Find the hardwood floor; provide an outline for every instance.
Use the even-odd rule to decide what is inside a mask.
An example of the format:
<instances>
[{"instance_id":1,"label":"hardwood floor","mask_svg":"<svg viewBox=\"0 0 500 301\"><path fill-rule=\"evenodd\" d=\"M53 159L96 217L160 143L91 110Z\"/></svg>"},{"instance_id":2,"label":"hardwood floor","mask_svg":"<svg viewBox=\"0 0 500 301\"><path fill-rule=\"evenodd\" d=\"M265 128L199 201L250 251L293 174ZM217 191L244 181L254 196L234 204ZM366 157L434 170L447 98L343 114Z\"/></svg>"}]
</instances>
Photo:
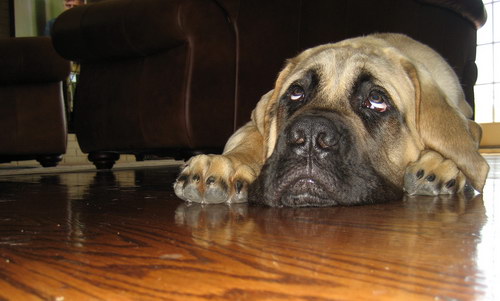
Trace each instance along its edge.
<instances>
[{"instance_id":1,"label":"hardwood floor","mask_svg":"<svg viewBox=\"0 0 500 301\"><path fill-rule=\"evenodd\" d=\"M400 202L357 207L282 209L236 205L188 205L176 198L171 187L177 173L177 168L153 168L111 172L90 172L0 177L0 300L305 300L499 300L500 244L500 156L487 156L492 167L484 194L473 197L407 197Z\"/></svg>"}]
</instances>

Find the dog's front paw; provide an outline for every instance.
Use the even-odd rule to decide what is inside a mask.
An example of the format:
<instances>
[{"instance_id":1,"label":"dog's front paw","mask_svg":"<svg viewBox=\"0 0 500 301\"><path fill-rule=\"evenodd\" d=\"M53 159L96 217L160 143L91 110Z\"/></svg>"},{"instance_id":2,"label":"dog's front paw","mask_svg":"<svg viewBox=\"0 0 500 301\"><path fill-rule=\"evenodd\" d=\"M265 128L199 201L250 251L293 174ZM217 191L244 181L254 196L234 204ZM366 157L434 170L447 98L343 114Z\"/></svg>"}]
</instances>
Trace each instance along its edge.
<instances>
[{"instance_id":1,"label":"dog's front paw","mask_svg":"<svg viewBox=\"0 0 500 301\"><path fill-rule=\"evenodd\" d=\"M174 185L174 189L177 196L186 201L201 203L241 203L247 201L248 185L256 179L256 174L249 166L242 164L234 158L229 158L223 155L200 155L191 158L182 168L181 172Z\"/></svg>"},{"instance_id":2,"label":"dog's front paw","mask_svg":"<svg viewBox=\"0 0 500 301\"><path fill-rule=\"evenodd\" d=\"M404 190L410 195L428 195L453 194L462 191L466 182L464 174L460 171L454 162L448 159L443 158L439 153L432 151L425 151L421 153L419 160L408 165L404 179Z\"/></svg>"}]
</instances>

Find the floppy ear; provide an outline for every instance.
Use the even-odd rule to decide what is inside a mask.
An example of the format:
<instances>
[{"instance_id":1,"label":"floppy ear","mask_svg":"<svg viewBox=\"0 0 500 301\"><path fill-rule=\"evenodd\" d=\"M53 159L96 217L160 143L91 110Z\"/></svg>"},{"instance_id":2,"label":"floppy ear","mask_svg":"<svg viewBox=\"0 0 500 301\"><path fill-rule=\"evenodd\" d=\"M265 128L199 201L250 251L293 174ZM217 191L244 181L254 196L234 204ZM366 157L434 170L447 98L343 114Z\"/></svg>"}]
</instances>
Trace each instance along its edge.
<instances>
[{"instance_id":1,"label":"floppy ear","mask_svg":"<svg viewBox=\"0 0 500 301\"><path fill-rule=\"evenodd\" d=\"M479 153L478 149L481 136L481 128L473 121L469 120L453 106L449 103L446 95L437 85L431 77L425 70L419 70L409 62L405 62L403 65L413 83L415 90L415 116L417 129L426 148L436 151L445 157L452 160L465 175L473 187L481 193L484 186L489 169L487 162Z\"/></svg>"},{"instance_id":2,"label":"floppy ear","mask_svg":"<svg viewBox=\"0 0 500 301\"><path fill-rule=\"evenodd\" d=\"M263 95L256 107L252 113L252 120L255 124L263 137L265 142L265 150L266 158L270 157L274 149L277 140L278 122L277 118L278 100L283 84L290 72L295 66L296 58L287 61L285 66L280 73L275 83L274 89Z\"/></svg>"}]
</instances>

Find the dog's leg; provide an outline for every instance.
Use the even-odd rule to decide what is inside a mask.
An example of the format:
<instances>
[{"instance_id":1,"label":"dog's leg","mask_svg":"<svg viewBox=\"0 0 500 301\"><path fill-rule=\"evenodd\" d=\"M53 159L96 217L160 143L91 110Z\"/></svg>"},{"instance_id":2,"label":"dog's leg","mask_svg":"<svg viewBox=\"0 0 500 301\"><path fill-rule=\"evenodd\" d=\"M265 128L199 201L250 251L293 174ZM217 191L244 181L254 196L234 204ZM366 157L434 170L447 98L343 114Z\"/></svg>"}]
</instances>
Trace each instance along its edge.
<instances>
[{"instance_id":1,"label":"dog's leg","mask_svg":"<svg viewBox=\"0 0 500 301\"><path fill-rule=\"evenodd\" d=\"M405 175L404 182L404 190L410 195L429 195L452 194L462 192L465 186L466 181L466 177L458 168L453 161L443 158L444 157L435 151L427 150L422 152L418 160L408 165Z\"/></svg>"},{"instance_id":2,"label":"dog's leg","mask_svg":"<svg viewBox=\"0 0 500 301\"><path fill-rule=\"evenodd\" d=\"M226 149L222 155L201 155L193 157L183 166L180 174L174 185L174 189L177 196L186 201L202 203L224 203L222 202L235 203L246 202L248 187L256 178L264 162L264 139L253 121L238 130L229 140L226 145Z\"/></svg>"},{"instance_id":3,"label":"dog's leg","mask_svg":"<svg viewBox=\"0 0 500 301\"><path fill-rule=\"evenodd\" d=\"M266 135L265 119L267 115L273 90L262 96L252 114L251 121L234 133L229 139L222 155L201 155L191 158L182 168L179 176L174 184L174 189L177 196L186 201L204 203L239 203L247 201L248 187L257 177L265 161L267 140Z\"/></svg>"}]
</instances>

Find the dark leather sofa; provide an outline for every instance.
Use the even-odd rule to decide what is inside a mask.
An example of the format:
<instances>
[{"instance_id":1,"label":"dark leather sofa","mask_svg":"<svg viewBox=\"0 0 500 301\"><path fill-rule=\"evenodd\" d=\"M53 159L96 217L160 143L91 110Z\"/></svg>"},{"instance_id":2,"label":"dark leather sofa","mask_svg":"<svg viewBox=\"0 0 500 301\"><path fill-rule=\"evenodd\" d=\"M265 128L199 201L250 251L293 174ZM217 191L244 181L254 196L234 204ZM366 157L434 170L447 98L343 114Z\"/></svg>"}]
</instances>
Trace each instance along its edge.
<instances>
[{"instance_id":1,"label":"dark leather sofa","mask_svg":"<svg viewBox=\"0 0 500 301\"><path fill-rule=\"evenodd\" d=\"M62 81L66 79L70 71L70 62L62 58L55 52L50 37L31 37L29 38L0 38L0 163L21 160L28 160L37 159L43 167L56 166L61 159L61 155L66 152L67 134L67 129L62 87Z\"/></svg>"},{"instance_id":2,"label":"dark leather sofa","mask_svg":"<svg viewBox=\"0 0 500 301\"><path fill-rule=\"evenodd\" d=\"M56 49L64 58L81 62L81 72L75 101L74 128L81 148L99 168L110 168L120 153L141 154L153 153L180 158L207 151L220 151L228 137L240 126L249 120L250 114L261 95L272 88L274 81L286 58L292 57L308 47L374 32L402 32L429 45L443 55L457 72L469 101L474 104L473 88L477 73L475 58L476 29L484 23L486 17L481 0L357 0L106 0L98 3L78 7L65 12L55 21L53 41Z\"/></svg>"}]
</instances>

